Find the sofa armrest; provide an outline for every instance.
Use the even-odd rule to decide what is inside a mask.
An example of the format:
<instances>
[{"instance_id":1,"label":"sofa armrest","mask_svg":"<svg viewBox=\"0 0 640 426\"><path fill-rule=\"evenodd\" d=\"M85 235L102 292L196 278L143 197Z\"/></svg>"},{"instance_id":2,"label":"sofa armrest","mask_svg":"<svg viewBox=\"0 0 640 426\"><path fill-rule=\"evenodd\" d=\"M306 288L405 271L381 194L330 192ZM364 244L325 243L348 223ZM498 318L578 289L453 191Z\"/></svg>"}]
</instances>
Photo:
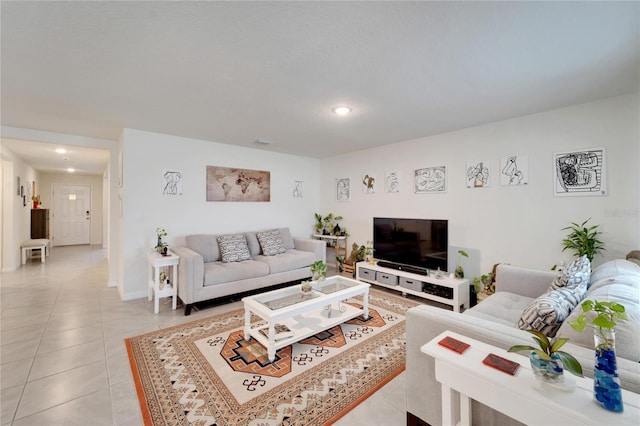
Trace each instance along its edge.
<instances>
[{"instance_id":1,"label":"sofa armrest","mask_svg":"<svg viewBox=\"0 0 640 426\"><path fill-rule=\"evenodd\" d=\"M204 259L200 254L184 246L171 247L171 250L180 257L178 268L178 294L183 303L188 304L196 302L195 293L195 289L204 286Z\"/></svg>"},{"instance_id":2,"label":"sofa armrest","mask_svg":"<svg viewBox=\"0 0 640 426\"><path fill-rule=\"evenodd\" d=\"M294 246L296 250L306 251L314 253L316 260L321 260L326 263L326 242L321 240L294 237Z\"/></svg>"},{"instance_id":3,"label":"sofa armrest","mask_svg":"<svg viewBox=\"0 0 640 426\"><path fill-rule=\"evenodd\" d=\"M496 292L503 291L512 293L532 298L536 298L546 292L554 279L559 273L554 271L540 270L504 264L499 264L496 270Z\"/></svg>"}]
</instances>

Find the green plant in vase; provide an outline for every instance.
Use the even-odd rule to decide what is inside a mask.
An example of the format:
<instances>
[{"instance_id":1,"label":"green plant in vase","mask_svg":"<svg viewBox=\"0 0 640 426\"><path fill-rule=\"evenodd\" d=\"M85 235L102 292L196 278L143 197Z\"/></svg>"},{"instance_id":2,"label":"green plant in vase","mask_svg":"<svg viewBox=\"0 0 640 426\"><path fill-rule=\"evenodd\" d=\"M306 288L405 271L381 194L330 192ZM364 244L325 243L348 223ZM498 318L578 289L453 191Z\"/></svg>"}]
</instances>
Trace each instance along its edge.
<instances>
[{"instance_id":1,"label":"green plant in vase","mask_svg":"<svg viewBox=\"0 0 640 426\"><path fill-rule=\"evenodd\" d=\"M320 260L317 260L317 261L310 265L310 270L312 274L312 279L315 281L321 280L325 278L327 273L327 265L324 261Z\"/></svg>"},{"instance_id":2,"label":"green plant in vase","mask_svg":"<svg viewBox=\"0 0 640 426\"><path fill-rule=\"evenodd\" d=\"M315 232L318 234L321 234L323 230L324 226L323 219L322 215L318 214L319 213L314 213L315 218L316 222L314 225Z\"/></svg>"},{"instance_id":3,"label":"green plant in vase","mask_svg":"<svg viewBox=\"0 0 640 426\"><path fill-rule=\"evenodd\" d=\"M466 251L462 250L458 250L458 260L457 265L455 269L455 277L460 279L464 278L464 272L463 268L461 264L461 258L462 256L468 258L468 254Z\"/></svg>"},{"instance_id":4,"label":"green plant in vase","mask_svg":"<svg viewBox=\"0 0 640 426\"><path fill-rule=\"evenodd\" d=\"M592 262L595 255L605 250L604 244L598 237L602 234L598 229L598 225L587 227L586 225L590 218L580 224L574 223L562 229L571 231L566 238L562 240L563 248L563 252L568 249L574 250L576 256L579 257L586 255L590 262Z\"/></svg>"},{"instance_id":5,"label":"green plant in vase","mask_svg":"<svg viewBox=\"0 0 640 426\"><path fill-rule=\"evenodd\" d=\"M615 328L619 321L628 320L624 305L614 301L606 301L602 302L586 299L581 305L582 312L576 319L569 322L572 328L580 332L584 331L587 325L591 325L594 332L595 354L594 377L594 396L605 409L616 412L623 412L622 396L615 352Z\"/></svg>"},{"instance_id":6,"label":"green plant in vase","mask_svg":"<svg viewBox=\"0 0 640 426\"><path fill-rule=\"evenodd\" d=\"M162 238L167 236L168 234L166 230L162 228L156 228L157 239L157 243L155 247L153 248L156 250L161 254L166 254L168 244L163 242Z\"/></svg>"},{"instance_id":7,"label":"green plant in vase","mask_svg":"<svg viewBox=\"0 0 640 426\"><path fill-rule=\"evenodd\" d=\"M515 345L508 349L508 352L528 351L530 355L530 361L535 378L553 383L563 383L564 379L563 372L565 369L576 376L583 377L581 365L573 356L559 349L570 339L557 336L550 340L547 336L536 330L525 330L533 335L533 339L537 342L538 347L526 345Z\"/></svg>"}]
</instances>

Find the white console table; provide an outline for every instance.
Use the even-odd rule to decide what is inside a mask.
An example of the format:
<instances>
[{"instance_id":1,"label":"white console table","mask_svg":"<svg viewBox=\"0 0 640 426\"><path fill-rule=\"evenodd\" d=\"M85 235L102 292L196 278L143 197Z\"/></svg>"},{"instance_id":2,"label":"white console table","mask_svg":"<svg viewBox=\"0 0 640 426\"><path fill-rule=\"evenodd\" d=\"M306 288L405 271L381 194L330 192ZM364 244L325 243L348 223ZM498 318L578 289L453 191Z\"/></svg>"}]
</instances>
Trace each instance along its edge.
<instances>
[{"instance_id":1,"label":"white console table","mask_svg":"<svg viewBox=\"0 0 640 426\"><path fill-rule=\"evenodd\" d=\"M592 425L637 425L640 418L640 395L623 390L624 411L620 414L608 411L598 405L593 396L593 378L579 378L568 373L570 379L576 381L576 387L572 389L560 389L542 382L534 378L528 358L493 346L453 332L446 331L421 347L421 352L435 358L435 377L442 385L442 415L443 425L454 425L459 417L461 426L471 425L471 400L475 400L525 424L547 426L552 425L575 426ZM520 367L513 377L481 362L489 352L519 363ZM464 353L459 354L438 344L447 335L471 345ZM460 413L454 410L453 399L456 395L459 391Z\"/></svg>"},{"instance_id":2,"label":"white console table","mask_svg":"<svg viewBox=\"0 0 640 426\"><path fill-rule=\"evenodd\" d=\"M469 280L452 278L445 273L440 279L432 275L424 275L378 266L377 262L373 264L358 261L356 265L356 276L357 280L400 291L404 294L410 294L452 306L454 311L458 312L469 307Z\"/></svg>"}]
</instances>

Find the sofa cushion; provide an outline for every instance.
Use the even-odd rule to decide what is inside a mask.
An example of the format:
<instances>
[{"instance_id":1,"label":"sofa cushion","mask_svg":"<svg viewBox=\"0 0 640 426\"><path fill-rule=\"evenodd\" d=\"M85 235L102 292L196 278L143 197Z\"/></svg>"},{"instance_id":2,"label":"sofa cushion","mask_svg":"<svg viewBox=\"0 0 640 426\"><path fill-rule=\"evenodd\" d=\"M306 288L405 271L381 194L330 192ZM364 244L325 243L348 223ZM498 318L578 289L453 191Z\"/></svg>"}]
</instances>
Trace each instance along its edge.
<instances>
[{"instance_id":1,"label":"sofa cushion","mask_svg":"<svg viewBox=\"0 0 640 426\"><path fill-rule=\"evenodd\" d=\"M294 240L290 232L289 228L278 228L279 232L280 232L283 243L284 246L286 250L294 249L295 247Z\"/></svg>"},{"instance_id":2,"label":"sofa cushion","mask_svg":"<svg viewBox=\"0 0 640 426\"><path fill-rule=\"evenodd\" d=\"M640 267L634 263L623 259L617 259L605 263L594 269L594 270L591 276L591 285L589 288L589 292L598 288L614 283L621 284L625 284L636 288L640 288Z\"/></svg>"},{"instance_id":3,"label":"sofa cushion","mask_svg":"<svg viewBox=\"0 0 640 426\"><path fill-rule=\"evenodd\" d=\"M614 283L594 289L590 289L587 295L587 299L601 301L615 301L624 305L628 320L618 322L616 329L616 348L617 356L637 362L640 362L640 289L626 284L620 284ZM593 331L589 328L582 332L575 331L568 322L573 320L582 313L582 308L576 308L557 332L560 336L569 338L572 343L587 347L594 347Z\"/></svg>"},{"instance_id":4,"label":"sofa cushion","mask_svg":"<svg viewBox=\"0 0 640 426\"><path fill-rule=\"evenodd\" d=\"M262 254L266 256L272 256L278 254L286 252L279 230L272 230L270 231L265 231L256 233L256 235L262 250Z\"/></svg>"},{"instance_id":5,"label":"sofa cushion","mask_svg":"<svg viewBox=\"0 0 640 426\"><path fill-rule=\"evenodd\" d=\"M288 250L284 253L271 256L260 255L255 257L254 260L265 263L269 268L271 274L293 270L306 267L314 263L316 259L314 253L297 250Z\"/></svg>"},{"instance_id":6,"label":"sofa cushion","mask_svg":"<svg viewBox=\"0 0 640 426\"><path fill-rule=\"evenodd\" d=\"M196 234L186 236L186 244L188 248L196 252L202 256L205 262L212 262L221 260L216 236L215 235Z\"/></svg>"},{"instance_id":7,"label":"sofa cushion","mask_svg":"<svg viewBox=\"0 0 640 426\"><path fill-rule=\"evenodd\" d=\"M249 249L250 256L253 258L261 253L260 245L256 235L256 232L247 232L244 234L247 241L247 245Z\"/></svg>"},{"instance_id":8,"label":"sofa cushion","mask_svg":"<svg viewBox=\"0 0 640 426\"><path fill-rule=\"evenodd\" d=\"M549 290L555 290L561 288L569 288L584 287L580 292L586 291L591 275L591 264L586 255L584 255L573 260L568 267L564 269L560 275L554 279L550 286Z\"/></svg>"},{"instance_id":9,"label":"sofa cushion","mask_svg":"<svg viewBox=\"0 0 640 426\"><path fill-rule=\"evenodd\" d=\"M262 262L257 262L253 260L246 260L235 262L220 262L222 261L207 263L204 266L204 286L220 284L235 281L265 276L269 274L269 267Z\"/></svg>"},{"instance_id":10,"label":"sofa cushion","mask_svg":"<svg viewBox=\"0 0 640 426\"><path fill-rule=\"evenodd\" d=\"M508 292L497 292L480 302L472 308L464 311L464 314L493 321L499 323L512 327L519 319L523 311L535 299L528 297Z\"/></svg>"},{"instance_id":11,"label":"sofa cushion","mask_svg":"<svg viewBox=\"0 0 640 426\"><path fill-rule=\"evenodd\" d=\"M251 259L246 238L244 234L229 234L219 236L217 239L220 250L221 256L223 262L236 262Z\"/></svg>"},{"instance_id":12,"label":"sofa cushion","mask_svg":"<svg viewBox=\"0 0 640 426\"><path fill-rule=\"evenodd\" d=\"M565 320L581 300L575 297L576 292L572 289L559 289L549 291L535 299L529 306L524 309L520 318L517 323L517 327L523 330L537 330L549 337L553 337L561 326Z\"/></svg>"}]
</instances>

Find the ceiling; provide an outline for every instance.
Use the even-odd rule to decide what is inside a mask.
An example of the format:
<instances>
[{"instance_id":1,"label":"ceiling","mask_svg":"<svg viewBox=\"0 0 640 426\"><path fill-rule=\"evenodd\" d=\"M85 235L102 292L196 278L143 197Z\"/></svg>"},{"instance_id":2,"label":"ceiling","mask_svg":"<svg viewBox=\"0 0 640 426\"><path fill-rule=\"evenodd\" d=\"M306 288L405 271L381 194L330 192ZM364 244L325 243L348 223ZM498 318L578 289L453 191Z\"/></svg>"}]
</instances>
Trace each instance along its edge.
<instances>
[{"instance_id":1,"label":"ceiling","mask_svg":"<svg viewBox=\"0 0 640 426\"><path fill-rule=\"evenodd\" d=\"M116 140L124 127L311 157L322 158L632 92L639 91L639 2L168 2L152 1L130 2L17 2L1 1L1 124L7 126ZM353 112L344 118L334 115L330 108L342 104L352 106ZM37 155L37 145L28 145L25 151ZM255 145L257 139L268 140L271 145Z\"/></svg>"}]
</instances>

